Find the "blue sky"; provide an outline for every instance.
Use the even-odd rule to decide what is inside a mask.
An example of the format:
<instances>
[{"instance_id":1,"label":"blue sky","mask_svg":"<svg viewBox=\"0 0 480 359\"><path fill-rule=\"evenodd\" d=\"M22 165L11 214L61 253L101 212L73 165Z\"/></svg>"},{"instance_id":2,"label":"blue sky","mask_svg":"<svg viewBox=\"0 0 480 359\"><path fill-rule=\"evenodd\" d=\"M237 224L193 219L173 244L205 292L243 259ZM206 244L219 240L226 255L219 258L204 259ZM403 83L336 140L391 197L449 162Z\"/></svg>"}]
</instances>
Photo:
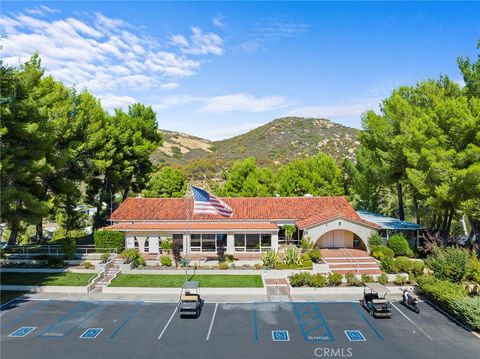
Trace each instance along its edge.
<instances>
[{"instance_id":1,"label":"blue sky","mask_svg":"<svg viewBox=\"0 0 480 359\"><path fill-rule=\"evenodd\" d=\"M91 90L109 110L138 101L153 106L157 113L159 127L184 132L211 139L220 139L239 134L279 117L290 115L328 118L348 126L359 128L361 115L366 109L378 109L378 103L396 87L445 74L462 83L456 64L457 55L477 57L476 43L480 36L480 2L405 3L381 2L158 2L96 1L44 2L4 1L1 8L2 57L8 64L17 65L38 50L49 73L69 85Z\"/></svg>"}]
</instances>

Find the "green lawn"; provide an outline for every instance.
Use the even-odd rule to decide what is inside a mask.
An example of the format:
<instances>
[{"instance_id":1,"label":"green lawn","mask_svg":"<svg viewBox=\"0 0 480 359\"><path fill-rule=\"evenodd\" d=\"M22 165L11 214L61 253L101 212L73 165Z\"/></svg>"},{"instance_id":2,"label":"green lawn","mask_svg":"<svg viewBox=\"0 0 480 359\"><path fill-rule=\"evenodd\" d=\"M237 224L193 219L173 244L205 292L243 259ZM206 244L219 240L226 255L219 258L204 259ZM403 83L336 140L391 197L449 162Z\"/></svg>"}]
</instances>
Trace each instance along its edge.
<instances>
[{"instance_id":1,"label":"green lawn","mask_svg":"<svg viewBox=\"0 0 480 359\"><path fill-rule=\"evenodd\" d=\"M110 287L181 287L185 280L185 275L155 275L133 274L120 274L111 282ZM189 275L187 279L201 282L199 287L263 287L262 279L260 275L195 275L193 276Z\"/></svg>"},{"instance_id":2,"label":"green lawn","mask_svg":"<svg viewBox=\"0 0 480 359\"><path fill-rule=\"evenodd\" d=\"M0 283L3 285L22 285L45 286L84 286L88 285L90 279L93 275L89 273L2 273L0 277Z\"/></svg>"},{"instance_id":3,"label":"green lawn","mask_svg":"<svg viewBox=\"0 0 480 359\"><path fill-rule=\"evenodd\" d=\"M18 291L1 291L0 294L0 304L2 305L11 301L27 293L28 292Z\"/></svg>"}]
</instances>

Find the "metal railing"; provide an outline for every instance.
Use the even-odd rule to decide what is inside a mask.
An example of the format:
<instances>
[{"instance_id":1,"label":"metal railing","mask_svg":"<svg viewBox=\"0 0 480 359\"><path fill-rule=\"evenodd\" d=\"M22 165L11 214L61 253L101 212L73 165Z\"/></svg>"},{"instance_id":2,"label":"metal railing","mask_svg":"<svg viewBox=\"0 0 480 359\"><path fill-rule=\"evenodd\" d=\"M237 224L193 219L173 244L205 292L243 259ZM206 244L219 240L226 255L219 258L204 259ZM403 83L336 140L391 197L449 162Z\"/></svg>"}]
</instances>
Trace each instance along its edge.
<instances>
[{"instance_id":1,"label":"metal railing","mask_svg":"<svg viewBox=\"0 0 480 359\"><path fill-rule=\"evenodd\" d=\"M62 249L60 245L18 245L14 246L9 246L2 251L9 256L16 256L25 258L29 259L33 257L41 255L58 256L63 255ZM76 256L84 256L90 254L107 252L108 253L117 253L116 248L109 248L101 249L101 251L94 246L96 245L80 245L76 247L75 252Z\"/></svg>"},{"instance_id":2,"label":"metal railing","mask_svg":"<svg viewBox=\"0 0 480 359\"><path fill-rule=\"evenodd\" d=\"M345 256L347 260L350 264L352 268L355 268L355 266L352 260L351 259L352 256L351 255L347 248L346 247L344 248L345 252ZM356 264L356 274L358 275L360 271L359 270L359 263L357 259Z\"/></svg>"},{"instance_id":3,"label":"metal railing","mask_svg":"<svg viewBox=\"0 0 480 359\"><path fill-rule=\"evenodd\" d=\"M109 258L106 263L105 262L103 266L101 266L99 271L97 275L91 280L87 287L87 292L89 292L94 289L97 283L106 276L109 270L114 264L118 256L116 253L111 253Z\"/></svg>"}]
</instances>

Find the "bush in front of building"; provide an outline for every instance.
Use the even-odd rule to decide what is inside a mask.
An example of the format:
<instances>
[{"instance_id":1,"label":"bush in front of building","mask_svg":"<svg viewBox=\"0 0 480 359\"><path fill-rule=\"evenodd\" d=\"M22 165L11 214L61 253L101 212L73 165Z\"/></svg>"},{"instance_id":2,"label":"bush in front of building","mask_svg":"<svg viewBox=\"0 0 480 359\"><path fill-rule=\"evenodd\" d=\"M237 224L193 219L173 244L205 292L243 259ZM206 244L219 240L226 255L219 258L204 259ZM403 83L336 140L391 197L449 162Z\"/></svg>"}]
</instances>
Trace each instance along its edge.
<instances>
[{"instance_id":1,"label":"bush in front of building","mask_svg":"<svg viewBox=\"0 0 480 359\"><path fill-rule=\"evenodd\" d=\"M406 284L407 282L407 277L404 275L397 275L394 280L394 284L401 286Z\"/></svg>"},{"instance_id":2,"label":"bush in front of building","mask_svg":"<svg viewBox=\"0 0 480 359\"><path fill-rule=\"evenodd\" d=\"M263 253L262 258L263 264L265 268L270 269L274 268L276 264L280 262L280 259L277 251L273 250L270 250Z\"/></svg>"},{"instance_id":3,"label":"bush in front of building","mask_svg":"<svg viewBox=\"0 0 480 359\"><path fill-rule=\"evenodd\" d=\"M97 252L102 252L107 251L111 249L116 249L117 253L121 252L124 247L125 238L123 232L107 230L97 230L94 235L94 240Z\"/></svg>"},{"instance_id":4,"label":"bush in front of building","mask_svg":"<svg viewBox=\"0 0 480 359\"><path fill-rule=\"evenodd\" d=\"M411 257L413 256L413 252L409 245L408 241L407 240L403 234L399 233L397 233L389 238L387 242L387 246L391 249L393 250L395 256L404 256Z\"/></svg>"},{"instance_id":5,"label":"bush in front of building","mask_svg":"<svg viewBox=\"0 0 480 359\"><path fill-rule=\"evenodd\" d=\"M76 240L73 238L68 237L60 239L56 243L60 244L60 249L63 254L65 260L71 260L75 258L76 248L77 247Z\"/></svg>"},{"instance_id":6,"label":"bush in front of building","mask_svg":"<svg viewBox=\"0 0 480 359\"><path fill-rule=\"evenodd\" d=\"M298 266L302 264L302 260L299 248L293 245L291 245L285 248L285 256L284 261L287 266L290 265L294 265Z\"/></svg>"},{"instance_id":7,"label":"bush in front of building","mask_svg":"<svg viewBox=\"0 0 480 359\"><path fill-rule=\"evenodd\" d=\"M394 259L390 257L386 257L381 260L381 269L385 272L391 274L397 273L398 272L398 268L396 267L396 263Z\"/></svg>"},{"instance_id":8,"label":"bush in front of building","mask_svg":"<svg viewBox=\"0 0 480 359\"><path fill-rule=\"evenodd\" d=\"M378 233L376 233L374 234L368 238L368 244L369 248L373 247L374 246L381 246L384 244L383 239Z\"/></svg>"},{"instance_id":9,"label":"bush in front of building","mask_svg":"<svg viewBox=\"0 0 480 359\"><path fill-rule=\"evenodd\" d=\"M224 261L225 262L220 262L218 266L219 269L224 270L228 269L229 268L229 264L228 263Z\"/></svg>"},{"instance_id":10,"label":"bush in front of building","mask_svg":"<svg viewBox=\"0 0 480 359\"><path fill-rule=\"evenodd\" d=\"M160 258L160 262L162 266L167 267L173 266L172 265L172 259L167 255L162 255Z\"/></svg>"},{"instance_id":11,"label":"bush in front of building","mask_svg":"<svg viewBox=\"0 0 480 359\"><path fill-rule=\"evenodd\" d=\"M409 273L413 272L414 267L414 263L410 258L402 256L395 258L395 265L399 272Z\"/></svg>"},{"instance_id":12,"label":"bush in front of building","mask_svg":"<svg viewBox=\"0 0 480 359\"><path fill-rule=\"evenodd\" d=\"M387 257L393 258L394 254L393 250L383 245L372 245L374 246L370 246L370 254L375 258L381 261L382 260Z\"/></svg>"},{"instance_id":13,"label":"bush in front of building","mask_svg":"<svg viewBox=\"0 0 480 359\"><path fill-rule=\"evenodd\" d=\"M127 263L134 263L136 267L142 267L146 265L146 261L145 260L137 249L129 248L131 249L126 249L122 251L121 256L125 261Z\"/></svg>"},{"instance_id":14,"label":"bush in front of building","mask_svg":"<svg viewBox=\"0 0 480 359\"><path fill-rule=\"evenodd\" d=\"M349 272L345 274L345 277L348 285L351 286L358 286L362 285L362 283L359 279L358 280L356 276L353 272Z\"/></svg>"},{"instance_id":15,"label":"bush in front of building","mask_svg":"<svg viewBox=\"0 0 480 359\"><path fill-rule=\"evenodd\" d=\"M324 287L326 282L325 278L322 274L316 273L318 274L314 274L307 272L296 273L292 274L289 278L290 285L293 287L305 287L305 286L318 288L320 287Z\"/></svg>"},{"instance_id":16,"label":"bush in front of building","mask_svg":"<svg viewBox=\"0 0 480 359\"><path fill-rule=\"evenodd\" d=\"M378 283L379 283L383 285L384 285L388 282L388 278L387 274L383 273L377 278Z\"/></svg>"},{"instance_id":17,"label":"bush in front of building","mask_svg":"<svg viewBox=\"0 0 480 359\"><path fill-rule=\"evenodd\" d=\"M362 274L361 277L361 283L363 284L367 283L371 283L375 281L374 280L373 277L367 274Z\"/></svg>"},{"instance_id":18,"label":"bush in front of building","mask_svg":"<svg viewBox=\"0 0 480 359\"><path fill-rule=\"evenodd\" d=\"M328 276L328 284L331 286L337 286L341 285L343 277L341 274L337 273L330 273Z\"/></svg>"},{"instance_id":19,"label":"bush in front of building","mask_svg":"<svg viewBox=\"0 0 480 359\"><path fill-rule=\"evenodd\" d=\"M435 277L442 280L447 280L455 283L459 283L470 277L472 272L472 255L468 250L458 247L448 247L444 248L436 246L432 250L432 254L428 256L425 262L426 266L430 268L434 273Z\"/></svg>"},{"instance_id":20,"label":"bush in front of building","mask_svg":"<svg viewBox=\"0 0 480 359\"><path fill-rule=\"evenodd\" d=\"M308 255L312 262L317 263L319 263L321 258L321 253L319 249L318 248L314 248L308 252Z\"/></svg>"}]
</instances>

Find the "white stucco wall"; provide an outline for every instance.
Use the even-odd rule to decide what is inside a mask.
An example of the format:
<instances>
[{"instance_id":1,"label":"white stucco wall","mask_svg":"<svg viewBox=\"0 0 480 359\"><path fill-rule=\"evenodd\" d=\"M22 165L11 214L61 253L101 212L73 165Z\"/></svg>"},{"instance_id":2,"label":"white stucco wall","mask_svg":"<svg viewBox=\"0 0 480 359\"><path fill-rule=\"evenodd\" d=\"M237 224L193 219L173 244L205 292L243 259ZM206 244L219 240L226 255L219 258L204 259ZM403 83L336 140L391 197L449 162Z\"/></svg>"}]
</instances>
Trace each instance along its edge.
<instances>
[{"instance_id":1,"label":"white stucco wall","mask_svg":"<svg viewBox=\"0 0 480 359\"><path fill-rule=\"evenodd\" d=\"M356 234L364 243L366 248L368 248L368 239L375 231L374 229L360 224L361 223L351 222L344 219L337 219L332 221L321 224L304 230L304 236L308 235L315 244L324 234L332 231L339 230L343 230L351 232ZM345 246L347 246L347 242L351 239L347 238L345 240ZM352 233L351 238L352 242L350 246L353 246L353 235Z\"/></svg>"}]
</instances>

